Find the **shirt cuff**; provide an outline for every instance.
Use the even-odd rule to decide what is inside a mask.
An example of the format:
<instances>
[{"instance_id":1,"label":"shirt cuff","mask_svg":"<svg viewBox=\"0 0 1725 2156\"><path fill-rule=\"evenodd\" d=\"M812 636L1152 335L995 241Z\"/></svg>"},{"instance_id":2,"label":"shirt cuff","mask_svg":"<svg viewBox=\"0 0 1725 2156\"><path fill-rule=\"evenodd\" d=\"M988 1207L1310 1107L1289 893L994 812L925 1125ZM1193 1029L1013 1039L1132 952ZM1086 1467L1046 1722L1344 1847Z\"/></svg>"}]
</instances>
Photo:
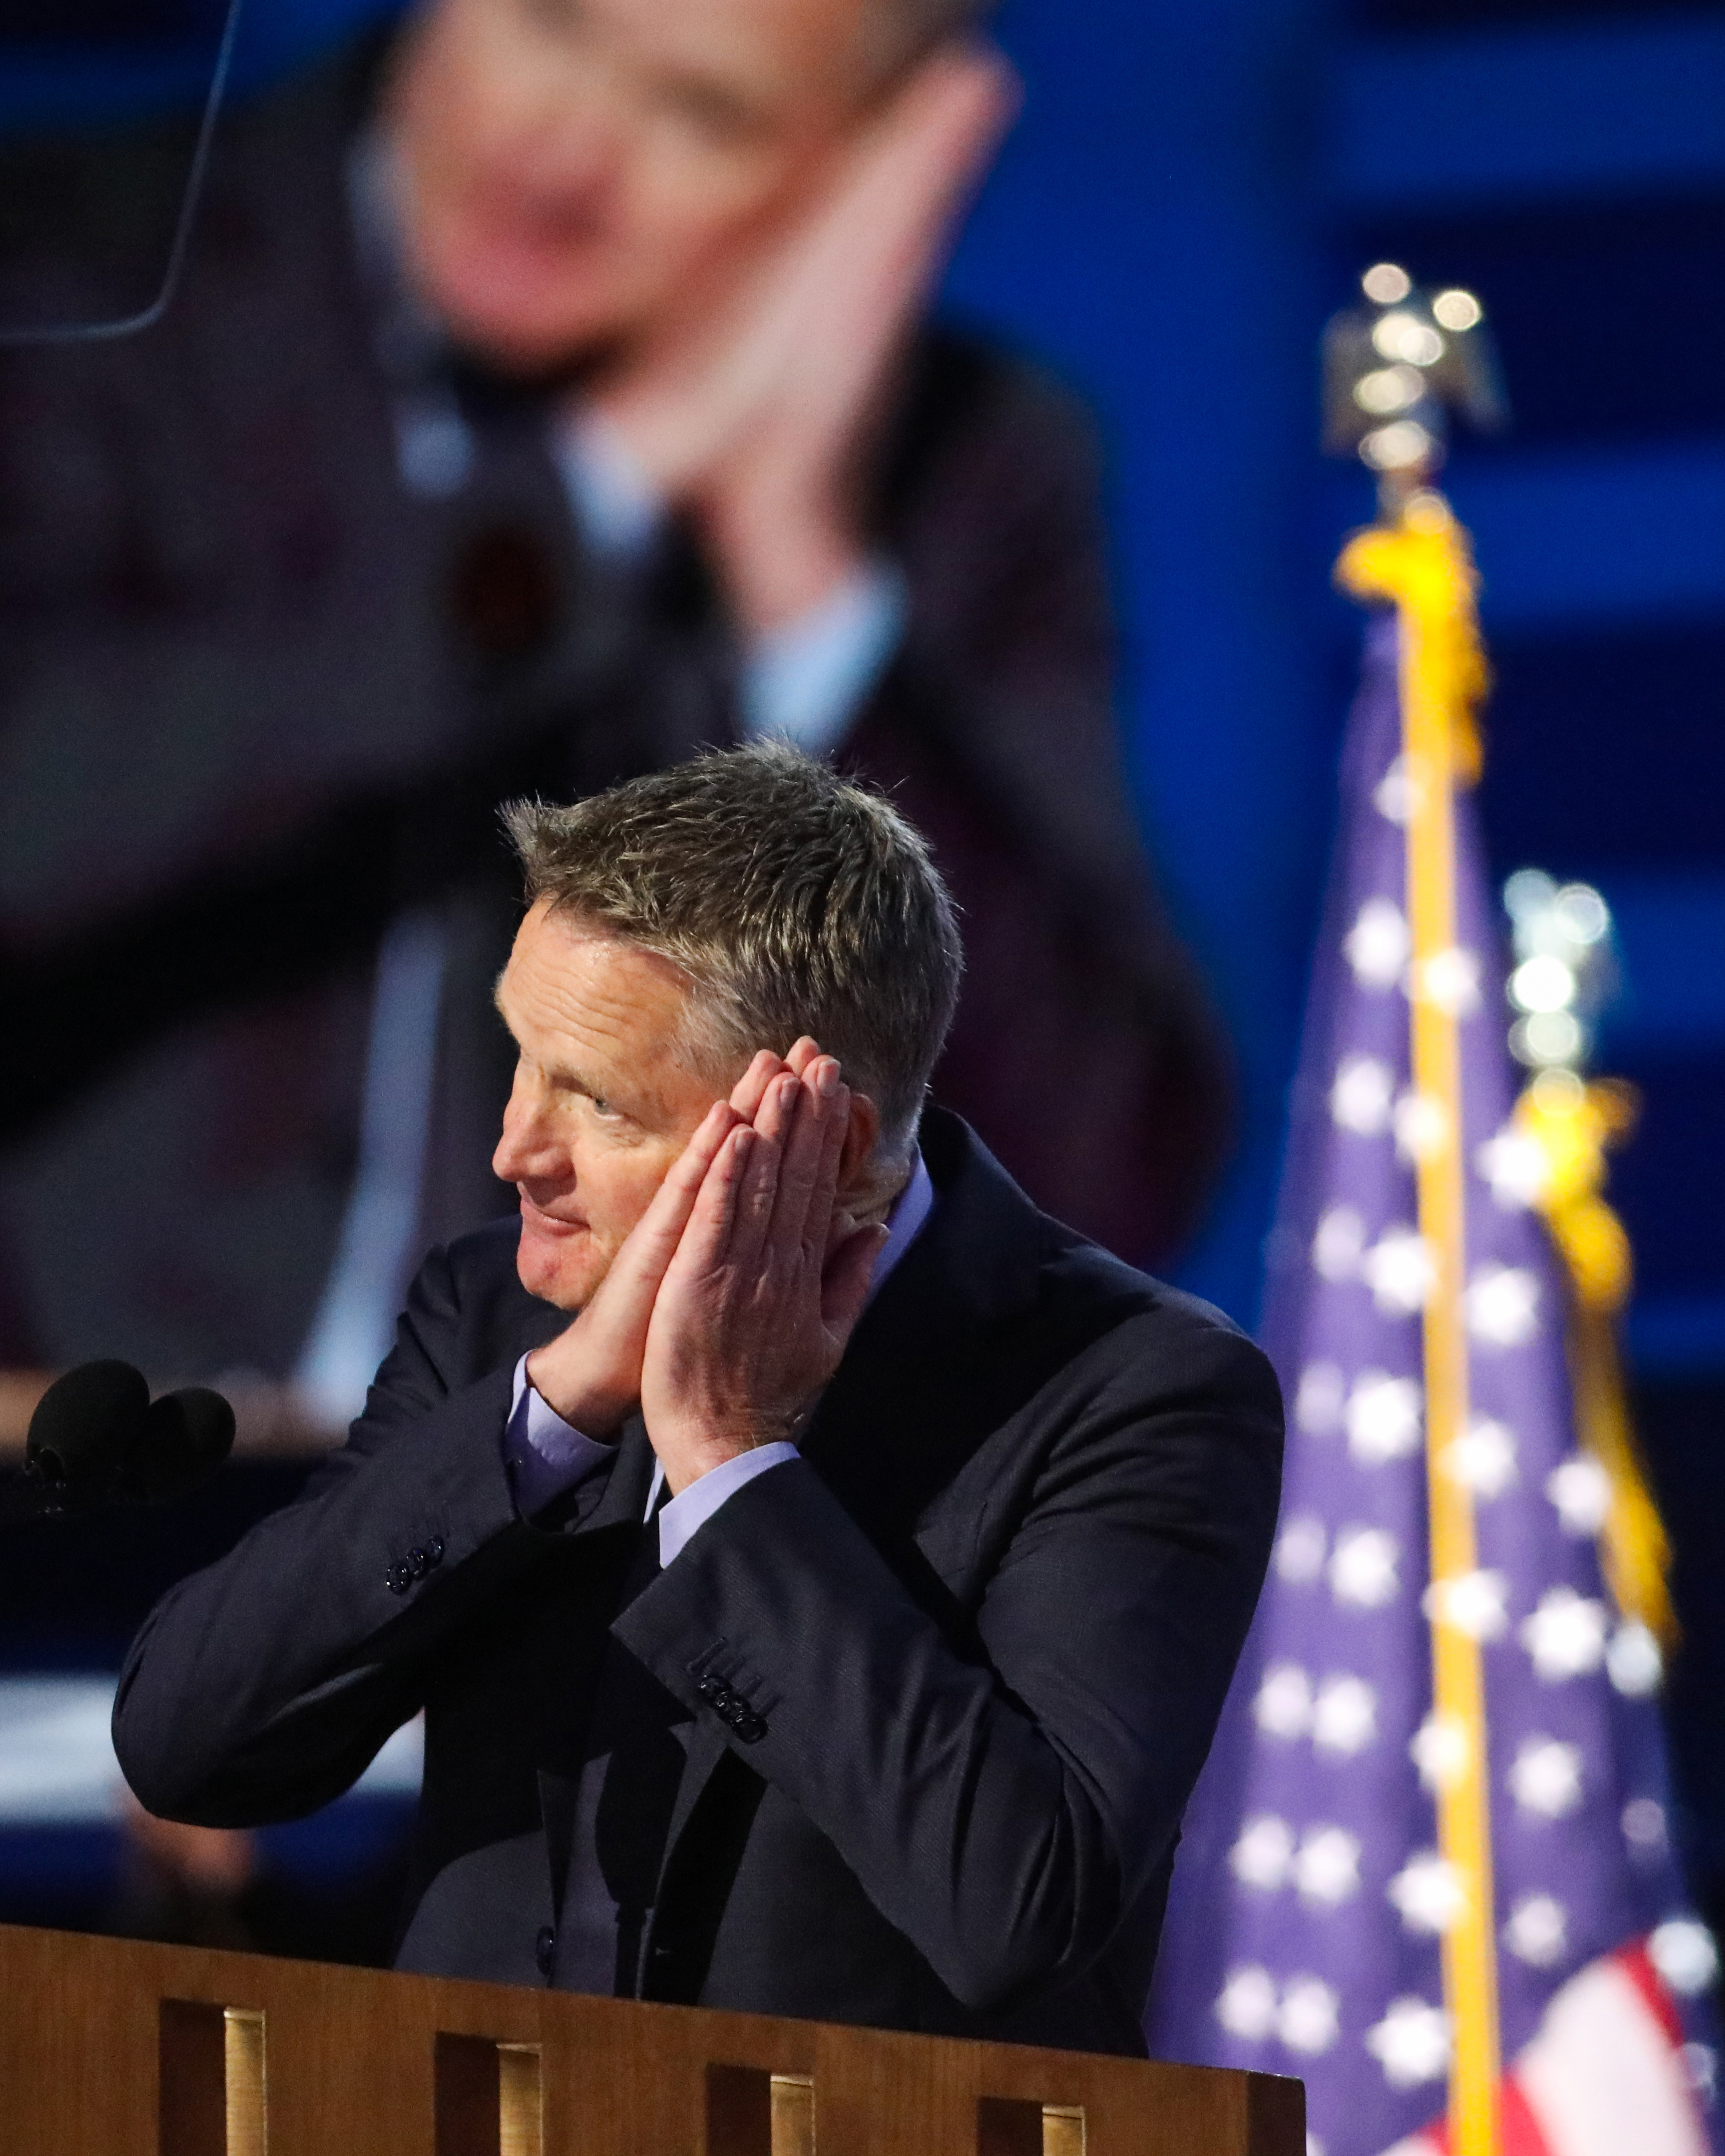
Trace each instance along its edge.
<instances>
[{"instance_id":1,"label":"shirt cuff","mask_svg":"<svg viewBox=\"0 0 1725 2156\"><path fill-rule=\"evenodd\" d=\"M533 1389L526 1375L527 1355L524 1354L516 1366L511 1409L505 1430L503 1451L518 1512L528 1518L602 1468L607 1468L616 1458L616 1446L593 1439L567 1423Z\"/></svg>"},{"instance_id":2,"label":"shirt cuff","mask_svg":"<svg viewBox=\"0 0 1725 2156\"><path fill-rule=\"evenodd\" d=\"M552 451L582 534L597 554L627 567L644 558L666 521L664 498L619 429L596 410L578 408L553 427Z\"/></svg>"},{"instance_id":3,"label":"shirt cuff","mask_svg":"<svg viewBox=\"0 0 1725 2156\"><path fill-rule=\"evenodd\" d=\"M906 612L906 588L901 572L890 562L877 560L855 572L834 593L793 621L755 639L744 660L740 690L743 732L752 738L773 735L788 739L812 756L823 756L836 747L901 639Z\"/></svg>"},{"instance_id":4,"label":"shirt cuff","mask_svg":"<svg viewBox=\"0 0 1725 2156\"><path fill-rule=\"evenodd\" d=\"M793 1443L781 1440L742 1453L711 1470L665 1503L658 1513L660 1569L668 1568L701 1526L712 1518L735 1492L762 1473L798 1456Z\"/></svg>"}]
</instances>

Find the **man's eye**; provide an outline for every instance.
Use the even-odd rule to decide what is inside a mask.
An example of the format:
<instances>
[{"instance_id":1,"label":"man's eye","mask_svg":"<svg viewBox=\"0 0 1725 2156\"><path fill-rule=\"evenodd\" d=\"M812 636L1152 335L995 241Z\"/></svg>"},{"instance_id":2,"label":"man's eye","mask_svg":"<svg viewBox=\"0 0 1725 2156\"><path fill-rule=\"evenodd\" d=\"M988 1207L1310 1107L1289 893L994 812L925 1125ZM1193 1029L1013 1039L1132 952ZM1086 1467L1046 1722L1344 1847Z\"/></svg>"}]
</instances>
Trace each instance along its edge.
<instances>
[{"instance_id":1,"label":"man's eye","mask_svg":"<svg viewBox=\"0 0 1725 2156\"><path fill-rule=\"evenodd\" d=\"M594 1111L600 1116L612 1116L616 1112L608 1100L605 1096L593 1096L591 1098Z\"/></svg>"}]
</instances>

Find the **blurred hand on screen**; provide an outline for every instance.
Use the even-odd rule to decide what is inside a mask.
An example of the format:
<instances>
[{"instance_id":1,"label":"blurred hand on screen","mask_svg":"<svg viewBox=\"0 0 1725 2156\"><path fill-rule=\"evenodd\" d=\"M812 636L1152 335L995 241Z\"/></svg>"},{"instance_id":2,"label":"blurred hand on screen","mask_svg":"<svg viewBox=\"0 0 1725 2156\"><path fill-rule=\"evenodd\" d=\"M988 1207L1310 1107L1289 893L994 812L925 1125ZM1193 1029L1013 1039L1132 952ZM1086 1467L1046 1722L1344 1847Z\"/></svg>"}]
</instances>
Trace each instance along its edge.
<instances>
[{"instance_id":1,"label":"blurred hand on screen","mask_svg":"<svg viewBox=\"0 0 1725 2156\"><path fill-rule=\"evenodd\" d=\"M826 182L747 257L707 280L600 385L592 399L660 487L692 514L711 547L740 618L761 631L792 619L834 591L862 560L859 457L915 313L935 275L954 218L983 171L1016 106L1017 84L1004 60L987 48L943 46L913 71L834 158Z\"/></svg>"}]
</instances>

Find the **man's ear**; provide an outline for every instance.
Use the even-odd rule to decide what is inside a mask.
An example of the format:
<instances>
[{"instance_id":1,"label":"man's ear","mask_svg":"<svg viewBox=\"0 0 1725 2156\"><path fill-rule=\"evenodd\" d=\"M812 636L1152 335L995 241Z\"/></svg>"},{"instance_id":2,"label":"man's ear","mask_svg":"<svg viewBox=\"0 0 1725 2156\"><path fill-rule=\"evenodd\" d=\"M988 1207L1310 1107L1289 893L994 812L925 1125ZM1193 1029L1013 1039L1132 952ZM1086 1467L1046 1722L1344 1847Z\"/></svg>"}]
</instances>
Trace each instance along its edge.
<instances>
[{"instance_id":1,"label":"man's ear","mask_svg":"<svg viewBox=\"0 0 1725 2156\"><path fill-rule=\"evenodd\" d=\"M837 1201L842 1205L865 1195L872 1176L873 1157L880 1136L881 1125L879 1111L869 1096L854 1091L851 1096L850 1115L840 1156L836 1188Z\"/></svg>"}]
</instances>

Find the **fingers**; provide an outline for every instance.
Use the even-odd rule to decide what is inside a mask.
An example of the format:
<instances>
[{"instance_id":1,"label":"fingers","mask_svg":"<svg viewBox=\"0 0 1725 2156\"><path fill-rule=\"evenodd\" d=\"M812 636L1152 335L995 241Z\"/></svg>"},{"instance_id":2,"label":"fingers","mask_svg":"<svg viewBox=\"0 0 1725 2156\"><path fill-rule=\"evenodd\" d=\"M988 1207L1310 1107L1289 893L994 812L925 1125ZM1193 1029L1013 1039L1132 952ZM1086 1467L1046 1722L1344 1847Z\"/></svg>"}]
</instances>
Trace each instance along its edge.
<instances>
[{"instance_id":1,"label":"fingers","mask_svg":"<svg viewBox=\"0 0 1725 2156\"><path fill-rule=\"evenodd\" d=\"M811 1066L807 1082L813 1083L819 1108L821 1142L802 1224L805 1261L818 1269L824 1265L837 1197L838 1180L850 1120L851 1090L843 1083L836 1060L826 1056Z\"/></svg>"},{"instance_id":2,"label":"fingers","mask_svg":"<svg viewBox=\"0 0 1725 2156\"><path fill-rule=\"evenodd\" d=\"M916 245L932 247L961 199L978 179L1018 110L1021 94L1017 79L1003 56L988 45L948 44L939 48L906 80L865 137L855 185L887 231L896 229Z\"/></svg>"},{"instance_id":3,"label":"fingers","mask_svg":"<svg viewBox=\"0 0 1725 2156\"><path fill-rule=\"evenodd\" d=\"M620 1249L610 1274L633 1286L656 1286L676 1251L706 1178L728 1135L740 1126L736 1110L726 1103L716 1102L692 1135L644 1214Z\"/></svg>"},{"instance_id":4,"label":"fingers","mask_svg":"<svg viewBox=\"0 0 1725 2156\"><path fill-rule=\"evenodd\" d=\"M674 1168L639 1228L642 1267L655 1264L661 1276L675 1254L696 1271L732 1266L743 1278L757 1279L771 1263L780 1274L803 1271L812 1283L821 1279L851 1101L836 1061L805 1035L783 1060L763 1050L752 1062L726 1103L715 1106Z\"/></svg>"},{"instance_id":5,"label":"fingers","mask_svg":"<svg viewBox=\"0 0 1725 2156\"><path fill-rule=\"evenodd\" d=\"M886 105L876 126L880 139L893 133L923 143L947 166L968 173L976 171L1018 113L1023 100L1022 85L1013 67L996 46L978 38L944 40L907 75Z\"/></svg>"},{"instance_id":6,"label":"fingers","mask_svg":"<svg viewBox=\"0 0 1725 2156\"><path fill-rule=\"evenodd\" d=\"M787 1071L800 1079L811 1064L821 1053L818 1045L809 1035L799 1037L783 1060L768 1049L758 1051L732 1091L729 1103L742 1118L752 1122L759 1113L772 1081Z\"/></svg>"},{"instance_id":7,"label":"fingers","mask_svg":"<svg viewBox=\"0 0 1725 2156\"><path fill-rule=\"evenodd\" d=\"M715 1152L697 1190L669 1272L709 1275L739 1261L738 1231L752 1178L758 1178L757 1155L772 1151L749 1124L735 1123Z\"/></svg>"},{"instance_id":8,"label":"fingers","mask_svg":"<svg viewBox=\"0 0 1725 2156\"><path fill-rule=\"evenodd\" d=\"M778 1172L764 1255L781 1270L793 1270L803 1260L806 1221L819 1178L823 1152L827 1101L816 1085L819 1074L837 1070L830 1058L816 1057L810 1062L801 1078L781 1081L787 1091L773 1134L779 1144Z\"/></svg>"},{"instance_id":9,"label":"fingers","mask_svg":"<svg viewBox=\"0 0 1725 2156\"><path fill-rule=\"evenodd\" d=\"M761 1127L780 1147L778 1182L768 1235L773 1250L782 1266L795 1261L814 1279L819 1279L829 1232L838 1178L850 1114L850 1096L834 1058L821 1054L811 1041L808 1055L796 1059L803 1065L800 1083L782 1079L762 1116Z\"/></svg>"},{"instance_id":10,"label":"fingers","mask_svg":"<svg viewBox=\"0 0 1725 2156\"><path fill-rule=\"evenodd\" d=\"M753 1122L760 1110L768 1086L787 1067L786 1062L768 1050L759 1050L730 1095L730 1105L744 1121ZM798 1052L793 1047L792 1055Z\"/></svg>"}]
</instances>

